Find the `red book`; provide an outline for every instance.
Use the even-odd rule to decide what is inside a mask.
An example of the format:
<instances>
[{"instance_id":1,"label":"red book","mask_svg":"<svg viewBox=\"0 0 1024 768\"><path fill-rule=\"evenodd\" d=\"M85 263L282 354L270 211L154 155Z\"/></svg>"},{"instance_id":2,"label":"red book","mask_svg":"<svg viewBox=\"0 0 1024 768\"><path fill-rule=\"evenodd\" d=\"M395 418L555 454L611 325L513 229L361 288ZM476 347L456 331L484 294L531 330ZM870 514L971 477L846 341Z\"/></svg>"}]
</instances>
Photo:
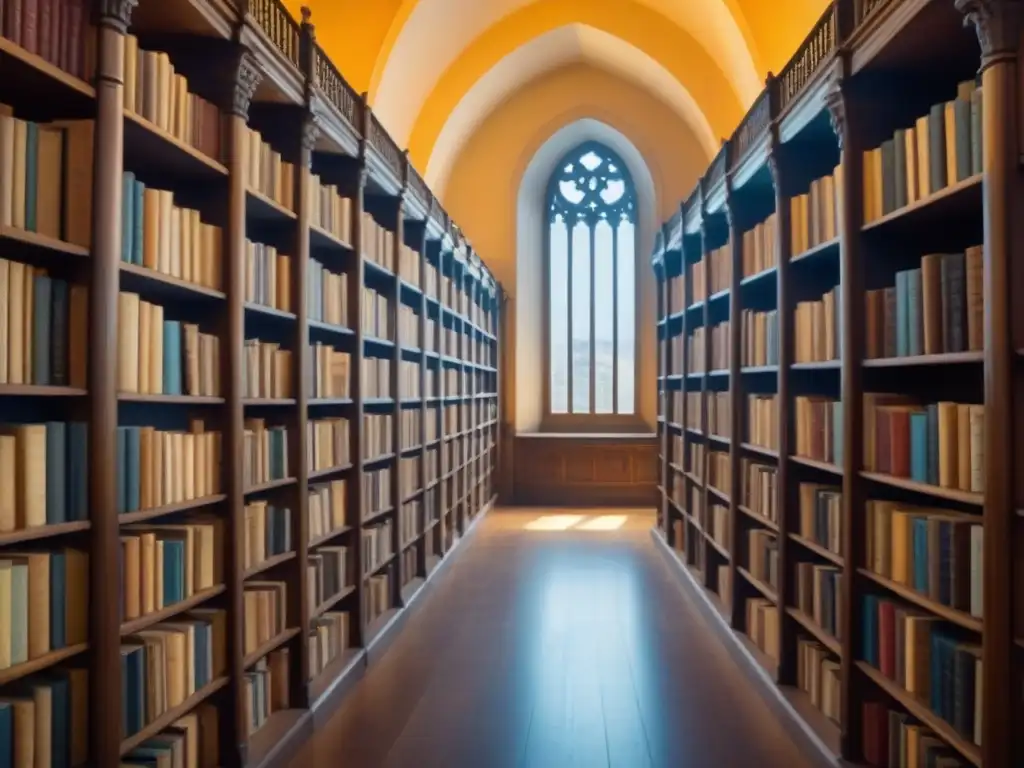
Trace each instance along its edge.
<instances>
[{"instance_id":1,"label":"red book","mask_svg":"<svg viewBox=\"0 0 1024 768\"><path fill-rule=\"evenodd\" d=\"M901 408L895 408L890 411L890 474L899 477L910 477L910 457L909 412Z\"/></svg>"},{"instance_id":2,"label":"red book","mask_svg":"<svg viewBox=\"0 0 1024 768\"><path fill-rule=\"evenodd\" d=\"M38 53L38 19L37 0L22 0L21 17L21 46L31 53Z\"/></svg>"},{"instance_id":3,"label":"red book","mask_svg":"<svg viewBox=\"0 0 1024 768\"><path fill-rule=\"evenodd\" d=\"M6 0L6 5L4 11L4 36L16 44L21 44L22 16L22 0Z\"/></svg>"},{"instance_id":4,"label":"red book","mask_svg":"<svg viewBox=\"0 0 1024 768\"><path fill-rule=\"evenodd\" d=\"M863 706L863 732L862 745L863 757L867 764L879 768L886 768L888 759L888 708L880 702L866 702Z\"/></svg>"},{"instance_id":5,"label":"red book","mask_svg":"<svg viewBox=\"0 0 1024 768\"><path fill-rule=\"evenodd\" d=\"M879 601L878 631L879 651L879 670L888 678L895 679L896 670L895 643L895 605L888 601Z\"/></svg>"},{"instance_id":6,"label":"red book","mask_svg":"<svg viewBox=\"0 0 1024 768\"><path fill-rule=\"evenodd\" d=\"M50 63L54 63L51 40L52 28L52 13L54 0L37 0L38 20L37 18L38 36L38 52L41 57Z\"/></svg>"}]
</instances>

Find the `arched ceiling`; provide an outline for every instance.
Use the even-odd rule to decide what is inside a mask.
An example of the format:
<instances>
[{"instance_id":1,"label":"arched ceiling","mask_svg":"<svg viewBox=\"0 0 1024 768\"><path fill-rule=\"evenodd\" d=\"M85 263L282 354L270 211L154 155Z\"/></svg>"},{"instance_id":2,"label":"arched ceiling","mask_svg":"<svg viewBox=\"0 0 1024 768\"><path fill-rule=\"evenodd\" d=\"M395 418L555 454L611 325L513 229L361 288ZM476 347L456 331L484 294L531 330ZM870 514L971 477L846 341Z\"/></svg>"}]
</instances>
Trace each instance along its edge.
<instances>
[{"instance_id":1,"label":"arched ceiling","mask_svg":"<svg viewBox=\"0 0 1024 768\"><path fill-rule=\"evenodd\" d=\"M310 5L318 41L357 91L367 91L374 111L399 145L407 146L418 168L443 169L500 100L569 62L584 62L603 69L660 99L685 116L700 144L706 143L708 127L714 136L728 136L759 91L767 70L778 72L811 27L829 0L507 0L305 0L284 0L290 11L298 18L301 4Z\"/></svg>"},{"instance_id":2,"label":"arched ceiling","mask_svg":"<svg viewBox=\"0 0 1024 768\"><path fill-rule=\"evenodd\" d=\"M687 89L666 69L639 49L605 31L581 24L571 24L554 29L525 43L507 55L502 55L490 47L496 61L488 71L475 81L456 104L438 114L444 126L430 136L414 136L409 146L413 156L429 157L424 177L436 194L442 195L451 169L462 147L480 123L518 89L550 72L574 63L584 63L612 74L655 96L685 121L709 160L718 148L718 140L707 118ZM425 130L435 129L435 124L430 123Z\"/></svg>"}]
</instances>

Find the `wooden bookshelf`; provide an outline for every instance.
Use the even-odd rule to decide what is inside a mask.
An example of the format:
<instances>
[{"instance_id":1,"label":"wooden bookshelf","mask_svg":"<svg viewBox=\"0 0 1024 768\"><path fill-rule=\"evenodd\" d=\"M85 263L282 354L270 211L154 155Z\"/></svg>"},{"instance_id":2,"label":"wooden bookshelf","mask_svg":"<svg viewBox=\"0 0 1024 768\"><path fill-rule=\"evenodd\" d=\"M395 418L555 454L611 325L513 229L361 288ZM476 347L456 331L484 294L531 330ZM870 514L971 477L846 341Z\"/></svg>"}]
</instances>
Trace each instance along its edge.
<instances>
[{"instance_id":1,"label":"wooden bookshelf","mask_svg":"<svg viewBox=\"0 0 1024 768\"><path fill-rule=\"evenodd\" d=\"M67 600L66 621L44 634L31 603L8 658L0 657L0 695L66 682L75 705L59 718L78 736L68 739L71 765L117 765L158 736L218 744L208 766L253 767L283 763L313 727L316 709L333 710L412 599L496 500L503 292L484 263L373 114L318 46L309 15L293 20L278 0L218 3L184 0L81 4L54 0L74 44L28 51L17 37L0 38L0 99L24 125L0 115L0 130L63 139L58 163L44 168L43 138L23 171L36 195L0 214L5 335L10 333L10 264L16 264L20 301L57 295L60 307L23 318L13 374L7 338L0 373L0 405L5 423L40 426L0 434L0 471L15 471L20 451L46 450L46 475L25 480L0 522L0 590L41 566L63 569L65 584L50 584L51 600ZM195 675L167 666L162 696L146 695L146 656L190 641ZM389 471L374 490L387 497L371 509L369 475ZM82 701L94 712L132 712L131 718L86 716ZM68 180L55 197L42 178ZM48 494L29 497L36 479ZM371 288L380 311L368 314Z\"/></svg>"},{"instance_id":2,"label":"wooden bookshelf","mask_svg":"<svg viewBox=\"0 0 1024 768\"><path fill-rule=\"evenodd\" d=\"M660 229L651 263L659 283L657 322L661 501L655 537L684 579L706 594L753 665L768 673L780 710L797 719L830 759L891 766L902 737L913 730L922 765L928 752L952 756L949 765L1011 766L1024 760L1018 732L1024 717L1024 612L1019 585L1024 583L1024 482L1017 479L1023 316L1012 303L1024 274L1011 255L1021 248L1015 221L1019 187L1017 60L1021 17L1016 3L841 0L830 4L786 67L765 88L678 211ZM730 548L710 546L708 504L727 505ZM731 284L726 291L701 264L726 243L731 247ZM921 668L894 652L896 630L913 634L933 666ZM706 328L729 321L727 360ZM732 481L729 494L709 490L711 464ZM759 403L754 440L751 395L775 399L771 419ZM754 556L777 579L770 585L751 563ZM892 543L905 530L915 549Z\"/></svg>"}]
</instances>

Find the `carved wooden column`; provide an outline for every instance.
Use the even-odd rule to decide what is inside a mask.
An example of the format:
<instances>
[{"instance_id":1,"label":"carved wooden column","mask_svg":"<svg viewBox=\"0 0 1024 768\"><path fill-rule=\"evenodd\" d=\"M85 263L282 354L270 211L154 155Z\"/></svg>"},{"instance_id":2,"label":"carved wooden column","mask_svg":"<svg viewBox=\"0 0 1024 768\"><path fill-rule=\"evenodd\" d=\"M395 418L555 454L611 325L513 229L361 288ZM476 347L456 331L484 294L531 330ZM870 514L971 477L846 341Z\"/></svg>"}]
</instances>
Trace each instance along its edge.
<instances>
[{"instance_id":1,"label":"carved wooden column","mask_svg":"<svg viewBox=\"0 0 1024 768\"><path fill-rule=\"evenodd\" d=\"M394 231L392 261L396 277L392 296L392 313L395 342L390 374L391 384L391 393L394 403L391 427L391 443L394 456L390 478L392 502L394 510L392 518L392 550L395 555L393 574L389 583L392 607L399 607L403 604L401 596L402 586L407 575L403 566L401 529L402 505L403 498L401 479L401 435L402 401L408 394L401 389L402 347L406 343L401 326L401 294L400 261L404 236L404 209L408 167L406 158L403 186L394 200Z\"/></svg>"},{"instance_id":2,"label":"carved wooden column","mask_svg":"<svg viewBox=\"0 0 1024 768\"><path fill-rule=\"evenodd\" d=\"M860 533L864 505L863 484L859 479L863 458L862 393L863 325L857 322L863 303L863 270L859 256L860 228L862 219L861 164L862 153L861 134L854 122L856 111L847 107L850 97L847 87L848 60L842 58L836 62L826 99L832 127L837 137L842 171L839 212L841 318L841 376L843 469L841 534L845 575L842 586L844 614L841 620L846 632L843 663L841 667L841 754L848 759L860 754L862 682L855 674L854 660L861 646L859 612L860 606L855 603L853 586L857 566L864 562L864 538Z\"/></svg>"},{"instance_id":3,"label":"carved wooden column","mask_svg":"<svg viewBox=\"0 0 1024 768\"><path fill-rule=\"evenodd\" d=\"M91 612L90 642L93 659L93 677L90 681L90 722L92 757L96 765L118 765L122 737L121 712L120 605L107 597L118 594L120 549L116 499L117 355L117 318L121 240L121 204L123 161L123 89L124 37L137 0L102 0L97 4L98 28L98 63L96 77L96 112L92 190L92 251L89 299L89 495L91 526Z\"/></svg>"},{"instance_id":4,"label":"carved wooden column","mask_svg":"<svg viewBox=\"0 0 1024 768\"><path fill-rule=\"evenodd\" d=\"M244 420L243 397L245 272L244 267L246 227L246 159L243 153L245 132L251 102L262 76L254 56L241 46L231 51L227 72L229 92L225 95L224 142L229 178L227 208L223 242L225 288L227 304L221 350L222 379L227 409L225 421L227 430L222 458L223 487L227 496L227 540L224 544L224 568L228 615L227 628L227 672L230 676L230 701L234 711L221 714L222 753L243 765L247 763L248 729L244 704L244 668L243 543L244 517L243 448ZM230 755L229 747L237 744L236 754Z\"/></svg>"},{"instance_id":5,"label":"carved wooden column","mask_svg":"<svg viewBox=\"0 0 1024 768\"><path fill-rule=\"evenodd\" d=\"M984 338L985 455L986 459L984 521L983 686L986 710L983 720L982 755L985 766L1012 765L1014 744L1020 737L1013 732L1016 679L1011 673L1013 658L1013 600L1014 460L1014 422L1006 416L1013 410L1013 350L1011 292L1014 279L1013 256L1021 254L1021 186L1018 165L1018 54L1024 5L1020 0L956 0L956 6L975 29L981 49L981 75L983 95L983 166L984 268L983 287L985 299Z\"/></svg>"},{"instance_id":6,"label":"carved wooden column","mask_svg":"<svg viewBox=\"0 0 1024 768\"><path fill-rule=\"evenodd\" d=\"M732 175L727 175L725 180L726 188L725 212L728 230L730 256L729 329L729 419L730 423L729 448L730 484L727 490L729 495L728 544L731 555L729 562L730 583L728 596L719 594L727 603L727 613L731 627L739 626L737 569L739 565L740 540L740 528L737 508L740 500L741 486L740 462L745 391L741 377L742 327L740 311L740 287L743 263L743 234L741 223L746 223L741 215L740 204L732 195ZM730 164L731 147L726 147L726 167Z\"/></svg>"}]
</instances>

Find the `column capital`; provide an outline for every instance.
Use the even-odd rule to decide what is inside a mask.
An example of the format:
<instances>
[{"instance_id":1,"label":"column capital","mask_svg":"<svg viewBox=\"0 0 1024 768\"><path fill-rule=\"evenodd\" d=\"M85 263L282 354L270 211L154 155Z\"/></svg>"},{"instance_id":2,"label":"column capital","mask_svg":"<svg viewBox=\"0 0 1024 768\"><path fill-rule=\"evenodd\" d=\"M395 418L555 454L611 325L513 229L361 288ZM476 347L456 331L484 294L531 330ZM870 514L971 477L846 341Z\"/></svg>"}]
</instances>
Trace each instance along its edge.
<instances>
[{"instance_id":1,"label":"column capital","mask_svg":"<svg viewBox=\"0 0 1024 768\"><path fill-rule=\"evenodd\" d=\"M955 0L955 6L964 16L964 24L974 26L981 51L981 70L1002 60L1016 58L1019 45L1022 20L1024 20L1024 3L1020 0Z\"/></svg>"},{"instance_id":2,"label":"column capital","mask_svg":"<svg viewBox=\"0 0 1024 768\"><path fill-rule=\"evenodd\" d=\"M97 6L98 17L101 24L115 28L122 34L126 32L130 24L132 13L138 4L138 0L99 0Z\"/></svg>"}]
</instances>

